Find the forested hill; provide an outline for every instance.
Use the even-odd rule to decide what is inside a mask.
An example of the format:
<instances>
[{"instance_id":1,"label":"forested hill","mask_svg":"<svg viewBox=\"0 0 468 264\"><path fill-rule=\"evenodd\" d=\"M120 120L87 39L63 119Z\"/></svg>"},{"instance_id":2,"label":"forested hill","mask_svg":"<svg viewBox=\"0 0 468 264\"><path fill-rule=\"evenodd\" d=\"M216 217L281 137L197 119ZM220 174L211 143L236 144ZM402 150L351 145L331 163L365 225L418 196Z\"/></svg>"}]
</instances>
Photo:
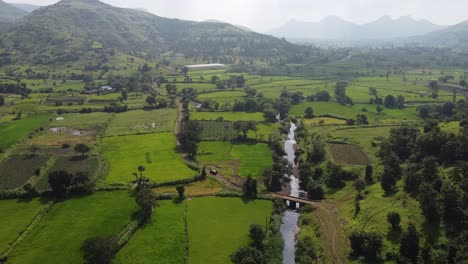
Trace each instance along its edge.
<instances>
[{"instance_id":1,"label":"forested hill","mask_svg":"<svg viewBox=\"0 0 468 264\"><path fill-rule=\"evenodd\" d=\"M280 56L284 58L302 58L301 53L306 52L306 48L294 45L286 41L269 36L243 30L229 24L213 23L203 23L164 18L142 11L114 7L95 0L64 0L53 5L37 10L17 23L14 27L0 37L0 44L4 49L15 50L27 55L36 62L47 63L76 60L83 53L92 49L116 49L131 54L156 55L170 51L178 52L190 57L201 57L210 58L224 56L240 56L265 57Z\"/></svg>"},{"instance_id":2,"label":"forested hill","mask_svg":"<svg viewBox=\"0 0 468 264\"><path fill-rule=\"evenodd\" d=\"M458 47L467 50L466 43L468 43L468 20L458 24L439 31L434 32L427 35L423 37L423 41L424 40L431 43L437 44L441 46Z\"/></svg>"},{"instance_id":3,"label":"forested hill","mask_svg":"<svg viewBox=\"0 0 468 264\"><path fill-rule=\"evenodd\" d=\"M28 14L28 13L0 0L0 22L11 22L21 18Z\"/></svg>"}]
</instances>

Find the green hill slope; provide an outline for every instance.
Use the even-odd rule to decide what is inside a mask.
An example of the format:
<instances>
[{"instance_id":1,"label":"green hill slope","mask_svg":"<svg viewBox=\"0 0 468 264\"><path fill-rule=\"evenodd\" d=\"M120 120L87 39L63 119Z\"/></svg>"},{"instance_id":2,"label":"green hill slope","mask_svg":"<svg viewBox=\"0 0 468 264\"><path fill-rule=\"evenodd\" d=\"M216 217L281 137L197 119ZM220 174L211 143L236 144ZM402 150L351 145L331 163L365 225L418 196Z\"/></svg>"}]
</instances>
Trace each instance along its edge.
<instances>
[{"instance_id":1,"label":"green hill slope","mask_svg":"<svg viewBox=\"0 0 468 264\"><path fill-rule=\"evenodd\" d=\"M290 57L294 56L301 57L298 53L303 52L305 48L297 46L280 39L240 29L229 24L203 23L164 18L142 11L114 7L95 0L63 0L56 4L39 9L18 23L0 38L0 44L5 48L18 50L23 54L35 56L36 60L46 63L75 60L83 53L93 48L114 49L120 50L133 55L156 55L171 51L181 53L193 57L246 56L264 57L279 56Z\"/></svg>"}]
</instances>

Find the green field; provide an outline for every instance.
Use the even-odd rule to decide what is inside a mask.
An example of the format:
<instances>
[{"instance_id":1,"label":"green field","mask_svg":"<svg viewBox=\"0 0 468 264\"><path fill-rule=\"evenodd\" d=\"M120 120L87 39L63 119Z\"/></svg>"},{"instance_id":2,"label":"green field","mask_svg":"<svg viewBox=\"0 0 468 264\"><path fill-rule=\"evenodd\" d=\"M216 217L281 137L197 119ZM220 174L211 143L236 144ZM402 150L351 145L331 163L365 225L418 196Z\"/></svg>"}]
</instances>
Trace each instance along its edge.
<instances>
[{"instance_id":1,"label":"green field","mask_svg":"<svg viewBox=\"0 0 468 264\"><path fill-rule=\"evenodd\" d=\"M198 198L187 202L188 204L188 223L189 245L189 264L203 264L208 263L227 264L231 263L229 256L240 247L248 245L248 231L251 224L259 224L263 226L265 222L270 216L273 204L269 201L262 201L258 200L249 202L245 202L238 198Z\"/></svg>"},{"instance_id":2,"label":"green field","mask_svg":"<svg viewBox=\"0 0 468 264\"><path fill-rule=\"evenodd\" d=\"M83 263L82 256L80 249L82 242L91 237L102 235L118 234L131 220L131 216L137 209L135 202L128 192L101 192L89 196L78 198L74 198L57 204L52 207L47 215L42 221L15 250L9 260L12 263Z\"/></svg>"},{"instance_id":3,"label":"green field","mask_svg":"<svg viewBox=\"0 0 468 264\"><path fill-rule=\"evenodd\" d=\"M171 201L161 201L160 207L156 208L151 219L133 235L129 242L119 251L113 263L141 263L139 264L148 263L175 264L184 263L185 255L185 226L184 215L185 203L176 204Z\"/></svg>"},{"instance_id":4,"label":"green field","mask_svg":"<svg viewBox=\"0 0 468 264\"><path fill-rule=\"evenodd\" d=\"M261 177L265 169L271 168L273 162L270 149L267 144L251 144L247 145L239 144L234 144L231 154L242 162L238 171L238 175L245 177L249 176L256 177Z\"/></svg>"},{"instance_id":5,"label":"green field","mask_svg":"<svg viewBox=\"0 0 468 264\"><path fill-rule=\"evenodd\" d=\"M226 121L253 121L262 122L264 121L264 117L262 113L254 113L234 112L191 112L190 115L191 120L215 120L221 117Z\"/></svg>"},{"instance_id":6,"label":"green field","mask_svg":"<svg viewBox=\"0 0 468 264\"><path fill-rule=\"evenodd\" d=\"M137 134L161 132L169 132L173 130L175 121L177 117L177 110L173 109L162 109L164 110L147 111L139 110L116 114L110 123L105 135L107 136L126 135Z\"/></svg>"},{"instance_id":7,"label":"green field","mask_svg":"<svg viewBox=\"0 0 468 264\"><path fill-rule=\"evenodd\" d=\"M227 103L231 103L235 101L236 100L240 101L244 99L246 95L245 92L241 91L223 91L219 92L205 93L198 96L198 99L203 101L206 100L211 100L219 102L220 104Z\"/></svg>"},{"instance_id":8,"label":"green field","mask_svg":"<svg viewBox=\"0 0 468 264\"><path fill-rule=\"evenodd\" d=\"M43 123L47 121L49 115L35 115L15 121L12 121L8 123L0 124L0 149L6 150L7 149L14 144L23 139L31 133L34 129L38 129Z\"/></svg>"},{"instance_id":9,"label":"green field","mask_svg":"<svg viewBox=\"0 0 468 264\"><path fill-rule=\"evenodd\" d=\"M26 228L33 220L36 216L42 209L45 205L38 199L34 199L30 201L12 200L0 200L0 238L0 252L4 252L6 250L10 243L14 242L18 237Z\"/></svg>"},{"instance_id":10,"label":"green field","mask_svg":"<svg viewBox=\"0 0 468 264\"><path fill-rule=\"evenodd\" d=\"M107 182L115 183L116 182L129 182L135 179L132 174L137 171L137 167L141 165L146 168L144 175L151 180L157 182L164 182L188 178L198 174L187 167L179 154L175 151L176 145L175 139L172 133L158 133L154 134L131 136L109 137L103 139L103 148L104 156L108 159L110 166Z\"/></svg>"},{"instance_id":11,"label":"green field","mask_svg":"<svg viewBox=\"0 0 468 264\"><path fill-rule=\"evenodd\" d=\"M378 114L376 110L377 105L363 104L357 104L353 106L345 106L337 103L317 102L304 102L292 107L289 114L300 117L304 116L304 112L308 106L314 108L314 115L319 116L329 115L346 119L356 119L356 115L363 114L367 116L370 123L386 123L406 121L419 120L416 109L415 107L409 107L402 109L387 109L386 107L382 113Z\"/></svg>"},{"instance_id":12,"label":"green field","mask_svg":"<svg viewBox=\"0 0 468 264\"><path fill-rule=\"evenodd\" d=\"M260 178L265 169L271 168L273 163L271 153L267 144L260 143L254 144L233 144L229 142L213 141L207 141L205 142L201 142L198 152L198 159L202 162L211 164L222 163L226 163L239 164L236 170L238 175L244 177L251 176L255 178Z\"/></svg>"}]
</instances>

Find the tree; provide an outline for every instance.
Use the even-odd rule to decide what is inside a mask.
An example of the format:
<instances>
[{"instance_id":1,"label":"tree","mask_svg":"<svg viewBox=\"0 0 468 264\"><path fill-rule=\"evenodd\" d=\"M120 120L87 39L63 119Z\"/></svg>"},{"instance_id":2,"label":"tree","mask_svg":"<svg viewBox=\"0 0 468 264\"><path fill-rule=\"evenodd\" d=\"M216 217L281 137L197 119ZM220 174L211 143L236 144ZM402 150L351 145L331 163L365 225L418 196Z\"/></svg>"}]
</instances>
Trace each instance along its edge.
<instances>
[{"instance_id":1,"label":"tree","mask_svg":"<svg viewBox=\"0 0 468 264\"><path fill-rule=\"evenodd\" d=\"M179 186L177 187L176 188L177 192L178 192L179 199L181 202L184 198L185 191L185 187L183 186Z\"/></svg>"},{"instance_id":2,"label":"tree","mask_svg":"<svg viewBox=\"0 0 468 264\"><path fill-rule=\"evenodd\" d=\"M255 198L257 195L257 181L255 180L250 176L248 176L248 177L244 184L243 185L243 193L244 197L253 198Z\"/></svg>"},{"instance_id":3,"label":"tree","mask_svg":"<svg viewBox=\"0 0 468 264\"><path fill-rule=\"evenodd\" d=\"M257 249L261 251L263 250L263 240L265 239L266 235L264 229L263 231L263 227L257 224L254 224L250 226L249 233L249 238L250 236L252 246Z\"/></svg>"},{"instance_id":4,"label":"tree","mask_svg":"<svg viewBox=\"0 0 468 264\"><path fill-rule=\"evenodd\" d=\"M355 180L353 184L353 187L357 190L360 195L361 193L366 187L366 182L363 180L358 178L358 179Z\"/></svg>"},{"instance_id":5,"label":"tree","mask_svg":"<svg viewBox=\"0 0 468 264\"><path fill-rule=\"evenodd\" d=\"M242 136L245 140L247 138L249 130L250 131L258 131L257 124L255 121L235 121L233 125L234 130L236 130L240 135L242 132Z\"/></svg>"},{"instance_id":6,"label":"tree","mask_svg":"<svg viewBox=\"0 0 468 264\"><path fill-rule=\"evenodd\" d=\"M361 125L365 125L369 124L367 116L363 114L358 114L356 117L357 123Z\"/></svg>"},{"instance_id":7,"label":"tree","mask_svg":"<svg viewBox=\"0 0 468 264\"><path fill-rule=\"evenodd\" d=\"M381 184L382 188L385 192L387 195L395 191L396 183L397 179L401 178L401 173L402 173L400 165L400 161L397 156L392 153L387 155L384 159L383 164L384 162L384 170L383 174L381 178Z\"/></svg>"},{"instance_id":8,"label":"tree","mask_svg":"<svg viewBox=\"0 0 468 264\"><path fill-rule=\"evenodd\" d=\"M438 208L437 198L439 193L435 190L433 185L427 182L424 182L420 185L419 190L419 194L418 199L420 203L423 213L428 221L432 223L437 223L440 219L440 214Z\"/></svg>"},{"instance_id":9,"label":"tree","mask_svg":"<svg viewBox=\"0 0 468 264\"><path fill-rule=\"evenodd\" d=\"M304 113L304 118L305 118L309 119L314 117L314 111L312 107L307 107Z\"/></svg>"},{"instance_id":10,"label":"tree","mask_svg":"<svg viewBox=\"0 0 468 264\"><path fill-rule=\"evenodd\" d=\"M390 95L389 95L385 97L384 102L384 106L387 108L395 108L396 104L396 100L394 96Z\"/></svg>"},{"instance_id":11,"label":"tree","mask_svg":"<svg viewBox=\"0 0 468 264\"><path fill-rule=\"evenodd\" d=\"M230 256L231 260L233 264L266 264L266 261L261 251L251 247L242 247L237 251Z\"/></svg>"},{"instance_id":12,"label":"tree","mask_svg":"<svg viewBox=\"0 0 468 264\"><path fill-rule=\"evenodd\" d=\"M128 98L128 92L126 90L122 90L121 93L122 98L123 100L127 100Z\"/></svg>"},{"instance_id":13,"label":"tree","mask_svg":"<svg viewBox=\"0 0 468 264\"><path fill-rule=\"evenodd\" d=\"M303 239L299 239L297 242L296 249L296 253L295 260L297 264L307 264L312 263L317 260L317 254L313 239L311 237L307 236Z\"/></svg>"},{"instance_id":14,"label":"tree","mask_svg":"<svg viewBox=\"0 0 468 264\"><path fill-rule=\"evenodd\" d=\"M143 220L147 220L152 215L154 206L158 205L157 204L156 201L156 196L152 190L148 188L143 188L137 192L136 196L136 200L137 204L141 207L143 218Z\"/></svg>"},{"instance_id":15,"label":"tree","mask_svg":"<svg viewBox=\"0 0 468 264\"><path fill-rule=\"evenodd\" d=\"M335 96L335 97L338 103L343 104L347 104L345 103L346 95L346 87L349 85L345 82L340 82L342 81L338 82L337 82L335 86L335 92L334 90Z\"/></svg>"},{"instance_id":16,"label":"tree","mask_svg":"<svg viewBox=\"0 0 468 264\"><path fill-rule=\"evenodd\" d=\"M4 105L5 103L5 99L1 94L0 96L0 107Z\"/></svg>"},{"instance_id":17,"label":"tree","mask_svg":"<svg viewBox=\"0 0 468 264\"><path fill-rule=\"evenodd\" d=\"M391 225L393 230L398 230L400 228L400 224L401 220L399 213L395 212L391 212L387 214L387 220Z\"/></svg>"},{"instance_id":18,"label":"tree","mask_svg":"<svg viewBox=\"0 0 468 264\"><path fill-rule=\"evenodd\" d=\"M81 250L83 253L86 264L108 264L112 263L112 261L119 248L117 235L112 235L107 237L98 237L90 238L84 241L81 247Z\"/></svg>"},{"instance_id":19,"label":"tree","mask_svg":"<svg viewBox=\"0 0 468 264\"><path fill-rule=\"evenodd\" d=\"M439 87L438 82L433 80L429 82L429 87L431 88L432 92L432 98L434 98L434 99L438 97Z\"/></svg>"},{"instance_id":20,"label":"tree","mask_svg":"<svg viewBox=\"0 0 468 264\"><path fill-rule=\"evenodd\" d=\"M453 233L463 230L465 216L465 212L463 208L463 191L450 181L446 181L443 185L441 192L441 201L442 213L443 219L446 225L448 230Z\"/></svg>"},{"instance_id":21,"label":"tree","mask_svg":"<svg viewBox=\"0 0 468 264\"><path fill-rule=\"evenodd\" d=\"M320 200L324 199L324 191L322 186L314 180L312 178L307 185L307 193L309 198L313 200Z\"/></svg>"},{"instance_id":22,"label":"tree","mask_svg":"<svg viewBox=\"0 0 468 264\"><path fill-rule=\"evenodd\" d=\"M331 94L330 96L329 92L325 91L319 91L315 96L316 101L323 102L329 102L331 99Z\"/></svg>"},{"instance_id":23,"label":"tree","mask_svg":"<svg viewBox=\"0 0 468 264\"><path fill-rule=\"evenodd\" d=\"M467 81L465 79L461 79L463 80L460 80L459 84L461 84L459 85L465 88L467 87Z\"/></svg>"},{"instance_id":24,"label":"tree","mask_svg":"<svg viewBox=\"0 0 468 264\"><path fill-rule=\"evenodd\" d=\"M378 114L381 114L382 113L384 109L379 105L377 105L376 110Z\"/></svg>"},{"instance_id":25,"label":"tree","mask_svg":"<svg viewBox=\"0 0 468 264\"><path fill-rule=\"evenodd\" d=\"M411 223L410 223L406 232L403 233L400 240L400 255L405 258L411 261L411 263L418 263L418 257L420 248L419 247L419 235L415 225Z\"/></svg>"},{"instance_id":26,"label":"tree","mask_svg":"<svg viewBox=\"0 0 468 264\"><path fill-rule=\"evenodd\" d=\"M73 175L65 171L53 171L55 172L51 172L48 176L48 181L50 188L51 186L52 191L56 196L58 198L64 198L67 194L69 190L73 183Z\"/></svg>"},{"instance_id":27,"label":"tree","mask_svg":"<svg viewBox=\"0 0 468 264\"><path fill-rule=\"evenodd\" d=\"M80 143L81 144L77 144L74 148L75 152L80 153L81 153L83 157L88 153L89 153L91 149L90 148L90 147L84 144Z\"/></svg>"},{"instance_id":28,"label":"tree","mask_svg":"<svg viewBox=\"0 0 468 264\"><path fill-rule=\"evenodd\" d=\"M365 175L365 180L367 184L368 185L374 184L373 183L373 176L372 178L373 172L373 167L372 165L368 165L366 166Z\"/></svg>"},{"instance_id":29,"label":"tree","mask_svg":"<svg viewBox=\"0 0 468 264\"><path fill-rule=\"evenodd\" d=\"M204 180L207 178L206 165L204 165L201 171L200 177L203 181Z\"/></svg>"}]
</instances>

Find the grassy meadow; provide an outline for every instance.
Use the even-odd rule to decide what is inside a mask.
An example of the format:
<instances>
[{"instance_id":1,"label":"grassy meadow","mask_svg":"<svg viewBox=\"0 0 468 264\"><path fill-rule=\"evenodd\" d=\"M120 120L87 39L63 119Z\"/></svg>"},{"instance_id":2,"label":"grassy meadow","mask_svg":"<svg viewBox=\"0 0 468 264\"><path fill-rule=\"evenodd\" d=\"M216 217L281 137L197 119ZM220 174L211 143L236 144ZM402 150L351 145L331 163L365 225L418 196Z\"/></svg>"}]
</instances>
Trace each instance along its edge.
<instances>
[{"instance_id":1,"label":"grassy meadow","mask_svg":"<svg viewBox=\"0 0 468 264\"><path fill-rule=\"evenodd\" d=\"M29 234L27 239L18 245L13 254L9 259L12 263L83 263L82 254L80 248L83 240L99 235L105 235L118 234L131 220L131 216L138 209L129 192L101 192L92 195L79 198L72 198L66 201L61 202L53 206L47 215L33 231Z\"/></svg>"},{"instance_id":2,"label":"grassy meadow","mask_svg":"<svg viewBox=\"0 0 468 264\"><path fill-rule=\"evenodd\" d=\"M188 213L187 217L188 227L189 253L189 263L193 264L212 263L227 264L231 263L229 256L236 250L242 246L248 245L249 241L248 234L250 225L255 224L264 225L266 220L270 217L272 206L271 201L263 201L259 200L246 202L238 198L198 198L188 201Z\"/></svg>"},{"instance_id":3,"label":"grassy meadow","mask_svg":"<svg viewBox=\"0 0 468 264\"><path fill-rule=\"evenodd\" d=\"M118 183L120 182L127 183L134 180L133 172L137 172L137 167L141 165L146 168L144 175L151 180L157 182L165 182L194 177L197 173L186 166L179 153L175 152L176 144L175 139L172 133L156 133L158 134L137 135L131 136L109 137L103 139L103 145L102 149L110 167L106 181L110 183Z\"/></svg>"}]
</instances>

